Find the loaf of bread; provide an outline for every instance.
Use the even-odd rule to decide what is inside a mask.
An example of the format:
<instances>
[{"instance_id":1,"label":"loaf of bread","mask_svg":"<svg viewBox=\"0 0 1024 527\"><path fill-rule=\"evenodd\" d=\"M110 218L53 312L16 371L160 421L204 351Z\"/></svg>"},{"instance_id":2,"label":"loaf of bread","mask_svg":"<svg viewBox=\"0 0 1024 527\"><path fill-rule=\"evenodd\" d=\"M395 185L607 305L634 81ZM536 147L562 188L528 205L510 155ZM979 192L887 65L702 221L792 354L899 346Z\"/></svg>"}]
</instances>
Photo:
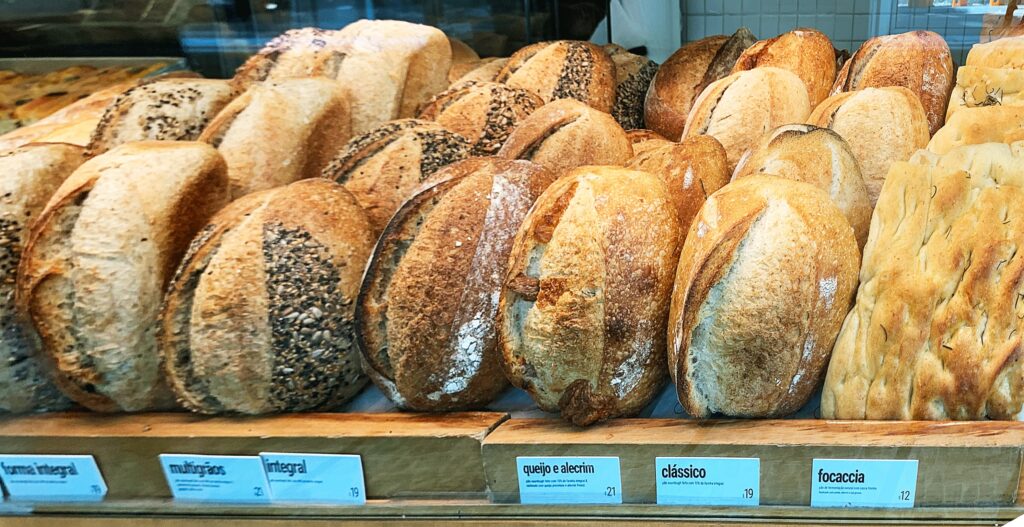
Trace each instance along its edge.
<instances>
[{"instance_id":1,"label":"loaf of bread","mask_svg":"<svg viewBox=\"0 0 1024 527\"><path fill-rule=\"evenodd\" d=\"M94 93L32 124L19 128L0 136L0 151L5 151L34 142L62 142L84 147L89 144L93 130L109 105L124 91L132 87L135 83L120 83Z\"/></svg>"},{"instance_id":2,"label":"loaf of bread","mask_svg":"<svg viewBox=\"0 0 1024 527\"><path fill-rule=\"evenodd\" d=\"M1008 144L1024 138L1024 106L987 106L983 107L964 108L953 114L943 127L933 136L928 144L927 149L935 154L944 154L959 146L992 142Z\"/></svg>"},{"instance_id":3,"label":"loaf of bread","mask_svg":"<svg viewBox=\"0 0 1024 527\"><path fill-rule=\"evenodd\" d=\"M452 85L470 81L483 82L494 82L498 74L508 62L508 58L503 58L492 57L482 59L474 67L452 81Z\"/></svg>"},{"instance_id":4,"label":"loaf of bread","mask_svg":"<svg viewBox=\"0 0 1024 527\"><path fill-rule=\"evenodd\" d=\"M1019 70L1024 69L1024 37L1019 36L998 39L990 42L979 44L974 44L967 55L965 65L969 66Z\"/></svg>"},{"instance_id":5,"label":"loaf of bread","mask_svg":"<svg viewBox=\"0 0 1024 527\"><path fill-rule=\"evenodd\" d=\"M777 417L792 413L804 405L822 380L831 350L856 289L860 255L853 233L841 212L821 189L807 183L760 174L738 179L710 197L693 222L680 255L668 324L669 368L677 387L679 400L690 415L703 418L718 414L736 417Z\"/></svg>"},{"instance_id":6,"label":"loaf of bread","mask_svg":"<svg viewBox=\"0 0 1024 527\"><path fill-rule=\"evenodd\" d=\"M583 41L555 41L532 44L515 52L497 75L495 81L535 92L546 102L562 99L575 99L603 112L610 113L614 105L616 81L615 65L607 53L599 46Z\"/></svg>"},{"instance_id":7,"label":"loaf of bread","mask_svg":"<svg viewBox=\"0 0 1024 527\"><path fill-rule=\"evenodd\" d=\"M228 202L227 165L214 148L200 142L130 142L84 163L63 182L32 226L20 263L17 285L17 305L29 318L42 339L44 359L59 388L74 401L94 411L144 411L171 407L174 401L164 379L155 335L163 293L190 241L216 211Z\"/></svg>"},{"instance_id":8,"label":"loaf of bread","mask_svg":"<svg viewBox=\"0 0 1024 527\"><path fill-rule=\"evenodd\" d=\"M646 129L634 129L625 131L631 145L635 157L648 150L662 146L669 145L674 143L665 138L656 132Z\"/></svg>"},{"instance_id":9,"label":"loaf of bread","mask_svg":"<svg viewBox=\"0 0 1024 527\"><path fill-rule=\"evenodd\" d=\"M657 393L666 380L665 339L669 297L679 249L680 227L668 188L658 178L648 173L620 168L591 166L573 170L562 176L541 195L525 219L512 247L507 277L499 301L499 338L506 375L513 384L526 390L544 411L559 411L564 418L578 425L587 425L600 420L638 413Z\"/></svg>"},{"instance_id":10,"label":"loaf of bread","mask_svg":"<svg viewBox=\"0 0 1024 527\"><path fill-rule=\"evenodd\" d=\"M497 346L495 322L499 294L506 271L513 238L531 205L555 177L538 164L489 157L464 160L437 172L434 184L411 197L393 217L375 248L365 274L357 306L357 337L365 369L380 389L401 407L422 411L446 411L482 407L507 387Z\"/></svg>"},{"instance_id":11,"label":"loaf of bread","mask_svg":"<svg viewBox=\"0 0 1024 527\"><path fill-rule=\"evenodd\" d=\"M993 106L1024 106L1024 69L1002 69L973 66L962 66L957 72L956 83L951 97L945 119L950 120L960 109Z\"/></svg>"},{"instance_id":12,"label":"loaf of bread","mask_svg":"<svg viewBox=\"0 0 1024 527\"><path fill-rule=\"evenodd\" d=\"M823 33L813 29L799 28L770 39L759 41L747 48L737 60L733 69L734 72L769 66L787 70L797 75L803 82L807 90L812 109L828 96L836 77L836 51L828 37Z\"/></svg>"},{"instance_id":13,"label":"loaf of bread","mask_svg":"<svg viewBox=\"0 0 1024 527\"><path fill-rule=\"evenodd\" d=\"M823 417L845 419L932 419L936 420L1017 419L1024 417L1024 391L1020 390L1024 369L1017 357L1021 344L1020 323L1024 317L1023 258L1017 258L1017 241L1024 237L1024 144L991 144L960 146L940 157L923 151L909 162L894 163L875 209L855 306L847 317L833 351L820 406Z\"/></svg>"},{"instance_id":14,"label":"loaf of bread","mask_svg":"<svg viewBox=\"0 0 1024 527\"><path fill-rule=\"evenodd\" d=\"M334 409L355 395L366 383L354 342L353 313L363 268L371 252L374 240L366 215L344 187L319 177L244 196L214 216L191 244L168 289L160 317L159 345L168 380L182 406L201 413L239 412L247 414Z\"/></svg>"},{"instance_id":15,"label":"loaf of bread","mask_svg":"<svg viewBox=\"0 0 1024 527\"><path fill-rule=\"evenodd\" d=\"M57 144L30 144L0 154L0 255L0 324L0 413L8 412L53 411L67 408L70 403L47 377L38 355L41 351L39 338L34 329L18 313L14 300L17 269L32 220L39 216L50 197L67 177L85 160L83 148L75 145Z\"/></svg>"},{"instance_id":16,"label":"loaf of bread","mask_svg":"<svg viewBox=\"0 0 1024 527\"><path fill-rule=\"evenodd\" d=\"M866 41L843 67L840 71L832 90L832 94L876 87L902 86L913 92L919 99L926 114L930 134L935 133L943 124L946 117L946 109L954 83L954 68L949 47L941 36L931 31L914 31L902 34L877 36Z\"/></svg>"},{"instance_id":17,"label":"loaf of bread","mask_svg":"<svg viewBox=\"0 0 1024 527\"><path fill-rule=\"evenodd\" d=\"M498 155L508 159L522 159L536 162L556 172L585 165L623 165L633 154L631 144L625 132L610 115L571 99L562 99L546 104L527 117L511 134Z\"/></svg>"},{"instance_id":18,"label":"loaf of bread","mask_svg":"<svg viewBox=\"0 0 1024 527\"><path fill-rule=\"evenodd\" d=\"M803 122L811 111L807 92L801 79L790 71L772 67L761 67L750 70L737 72L711 84L698 96L688 117L683 138L699 135L710 135L719 141L725 149L728 156L730 174L735 167L743 153L755 143L767 131L782 125Z\"/></svg>"},{"instance_id":19,"label":"loaf of bread","mask_svg":"<svg viewBox=\"0 0 1024 527\"><path fill-rule=\"evenodd\" d=\"M625 48L614 44L608 44L603 47L615 65L615 98L611 113L616 120L626 130L644 128L644 106L646 95L652 80L658 69L657 63L645 57L628 52Z\"/></svg>"},{"instance_id":20,"label":"loaf of bread","mask_svg":"<svg viewBox=\"0 0 1024 527\"><path fill-rule=\"evenodd\" d=\"M731 37L720 35L708 37L686 44L671 55L661 66L652 81L645 99L645 126L672 140L678 140L682 133L693 102L706 86L730 74L736 61L745 49L757 40L746 28L741 28Z\"/></svg>"},{"instance_id":21,"label":"loaf of bread","mask_svg":"<svg viewBox=\"0 0 1024 527\"><path fill-rule=\"evenodd\" d=\"M729 182L730 176L726 152L719 142L710 136L701 135L688 138L679 143L673 143L649 149L635 156L626 163L626 168L645 171L658 177L666 184L680 220L680 233L686 233L693 218L701 208L708 197Z\"/></svg>"},{"instance_id":22,"label":"loaf of bread","mask_svg":"<svg viewBox=\"0 0 1024 527\"><path fill-rule=\"evenodd\" d=\"M484 156L496 154L504 144L512 130L528 115L544 104L540 97L527 90L491 82L471 82L455 85L431 99L420 112L419 119L434 121L451 131L463 136L471 142L473 155Z\"/></svg>"},{"instance_id":23,"label":"loaf of bread","mask_svg":"<svg viewBox=\"0 0 1024 527\"><path fill-rule=\"evenodd\" d=\"M209 123L237 94L229 82L224 80L176 78L142 84L128 90L120 95L107 109L93 132L89 147L90 154L97 155L126 142L148 140L195 141Z\"/></svg>"},{"instance_id":24,"label":"loaf of bread","mask_svg":"<svg viewBox=\"0 0 1024 527\"><path fill-rule=\"evenodd\" d=\"M470 156L471 144L467 139L431 121L407 119L389 122L369 132L353 138L324 169L322 175L345 185L367 213L374 235L381 233L390 218L424 181L442 167Z\"/></svg>"},{"instance_id":25,"label":"loaf of bread","mask_svg":"<svg viewBox=\"0 0 1024 527\"><path fill-rule=\"evenodd\" d=\"M321 78L296 78L255 84L225 107L210 123L198 139L216 147L228 164L232 199L252 192L282 186L301 179L318 176L327 164L351 137L349 125L349 100L343 88L336 82Z\"/></svg>"},{"instance_id":26,"label":"loaf of bread","mask_svg":"<svg viewBox=\"0 0 1024 527\"><path fill-rule=\"evenodd\" d=\"M337 31L309 27L289 30L272 39L257 53L249 58L236 71L232 80L238 90L244 90L256 83L271 79L319 77L336 78L340 65L346 58L347 47Z\"/></svg>"},{"instance_id":27,"label":"loaf of bread","mask_svg":"<svg viewBox=\"0 0 1024 527\"><path fill-rule=\"evenodd\" d=\"M812 113L807 122L812 125L831 129L845 139L857 160L872 206L874 206L889 168L895 162L908 160L914 152L927 146L929 137L927 117L919 99L908 89L901 87L869 88L835 95L822 102Z\"/></svg>"},{"instance_id":28,"label":"loaf of bread","mask_svg":"<svg viewBox=\"0 0 1024 527\"><path fill-rule=\"evenodd\" d=\"M853 229L859 248L863 248L866 243L872 210L871 202L857 161L848 143L837 133L829 129L803 124L780 126L764 136L740 161L733 176L733 180L757 174L769 174L812 184L827 193L834 203L842 212Z\"/></svg>"}]
</instances>

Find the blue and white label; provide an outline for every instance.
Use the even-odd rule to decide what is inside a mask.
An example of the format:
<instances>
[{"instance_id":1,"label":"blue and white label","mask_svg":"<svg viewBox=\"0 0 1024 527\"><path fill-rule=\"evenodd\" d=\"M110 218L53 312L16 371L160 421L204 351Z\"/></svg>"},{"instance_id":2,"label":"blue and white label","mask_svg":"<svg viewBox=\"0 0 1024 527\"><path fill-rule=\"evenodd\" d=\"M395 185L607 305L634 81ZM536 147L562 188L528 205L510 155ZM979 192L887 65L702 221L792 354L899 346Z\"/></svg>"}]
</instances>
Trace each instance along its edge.
<instances>
[{"instance_id":1,"label":"blue and white label","mask_svg":"<svg viewBox=\"0 0 1024 527\"><path fill-rule=\"evenodd\" d=\"M366 496L363 470L360 455L303 454L286 453L260 453L270 486L273 501L317 502L322 503L360 505L365 504Z\"/></svg>"},{"instance_id":2,"label":"blue and white label","mask_svg":"<svg viewBox=\"0 0 1024 527\"><path fill-rule=\"evenodd\" d=\"M887 508L912 508L915 502L918 467L918 460L866 460L844 459L814 459L812 464L811 485L811 507L864 507Z\"/></svg>"},{"instance_id":3,"label":"blue and white label","mask_svg":"<svg viewBox=\"0 0 1024 527\"><path fill-rule=\"evenodd\" d=\"M622 504L622 494L619 457L516 457L520 497L520 502L524 504Z\"/></svg>"},{"instance_id":4,"label":"blue and white label","mask_svg":"<svg viewBox=\"0 0 1024 527\"><path fill-rule=\"evenodd\" d=\"M655 461L655 474L657 501L658 505L737 506L758 506L760 502L760 460L756 458L667 457L657 457Z\"/></svg>"},{"instance_id":5,"label":"blue and white label","mask_svg":"<svg viewBox=\"0 0 1024 527\"><path fill-rule=\"evenodd\" d=\"M21 499L41 501L90 500L102 500L108 489L93 456L89 455L0 455L0 477L11 499Z\"/></svg>"},{"instance_id":6,"label":"blue and white label","mask_svg":"<svg viewBox=\"0 0 1024 527\"><path fill-rule=\"evenodd\" d=\"M175 499L194 501L229 502L250 502L265 503L271 500L270 488L264 471L262 459L258 456L234 456L171 454L161 454L159 458L168 484Z\"/></svg>"}]
</instances>

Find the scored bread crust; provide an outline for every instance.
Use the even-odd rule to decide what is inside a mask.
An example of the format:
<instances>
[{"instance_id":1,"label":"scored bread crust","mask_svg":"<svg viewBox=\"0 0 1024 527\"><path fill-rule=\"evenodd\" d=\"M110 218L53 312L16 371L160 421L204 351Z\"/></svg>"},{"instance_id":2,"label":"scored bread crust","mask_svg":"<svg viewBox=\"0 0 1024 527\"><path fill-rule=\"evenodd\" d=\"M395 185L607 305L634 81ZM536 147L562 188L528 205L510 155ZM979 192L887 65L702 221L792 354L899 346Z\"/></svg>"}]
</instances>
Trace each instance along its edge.
<instances>
[{"instance_id":1,"label":"scored bread crust","mask_svg":"<svg viewBox=\"0 0 1024 527\"><path fill-rule=\"evenodd\" d=\"M959 146L992 142L1008 144L1024 138L1024 106L987 106L962 109L956 112L930 140L927 147L928 151L942 155Z\"/></svg>"},{"instance_id":2,"label":"scored bread crust","mask_svg":"<svg viewBox=\"0 0 1024 527\"><path fill-rule=\"evenodd\" d=\"M846 220L824 192L810 184L767 175L755 175L734 181L712 196L692 224L679 259L668 327L670 371L676 383L680 402L689 414L702 419L717 414L740 417L779 417L796 411L807 401L820 382L834 341L856 288L860 256L854 236Z\"/></svg>"},{"instance_id":3,"label":"scored bread crust","mask_svg":"<svg viewBox=\"0 0 1024 527\"><path fill-rule=\"evenodd\" d=\"M564 99L551 102L534 111L515 128L497 155L507 159L523 159L535 162L557 172L585 165L622 165L634 154L627 134L611 116L572 99Z\"/></svg>"},{"instance_id":4,"label":"scored bread crust","mask_svg":"<svg viewBox=\"0 0 1024 527\"><path fill-rule=\"evenodd\" d=\"M457 163L437 173L434 183L412 197L394 216L376 247L367 268L357 308L357 335L365 369L378 386L401 407L423 411L445 411L480 407L490 401L507 386L500 365L494 324L498 297L514 235L532 203L555 177L538 165L524 161L510 161L493 158L474 158Z\"/></svg>"},{"instance_id":5,"label":"scored bread crust","mask_svg":"<svg viewBox=\"0 0 1024 527\"><path fill-rule=\"evenodd\" d=\"M605 113L611 113L614 104L616 83L614 62L600 46L584 41L563 40L532 44L515 52L495 77L495 81L535 92L547 103L562 99L575 99Z\"/></svg>"},{"instance_id":6,"label":"scored bread crust","mask_svg":"<svg viewBox=\"0 0 1024 527\"><path fill-rule=\"evenodd\" d=\"M644 116L646 127L672 140L679 139L685 126L687 116L694 100L700 93L697 89L716 54L729 38L723 35L716 35L688 43L672 54L661 66L651 82L645 100Z\"/></svg>"},{"instance_id":7,"label":"scored bread crust","mask_svg":"<svg viewBox=\"0 0 1024 527\"><path fill-rule=\"evenodd\" d=\"M798 28L770 39L759 41L745 50L736 61L733 72L768 66L785 69L797 75L805 85L809 96L809 101L812 108L828 96L836 77L836 53L831 41L824 33L813 29Z\"/></svg>"},{"instance_id":8,"label":"scored bread crust","mask_svg":"<svg viewBox=\"0 0 1024 527\"><path fill-rule=\"evenodd\" d=\"M244 196L216 215L194 241L169 287L161 315L160 344L167 376L182 405L200 413L236 412L250 414L335 408L355 395L365 383L354 347L352 324L354 306L363 267L374 243L367 219L353 197L338 184L318 178Z\"/></svg>"},{"instance_id":9,"label":"scored bread crust","mask_svg":"<svg viewBox=\"0 0 1024 527\"><path fill-rule=\"evenodd\" d=\"M513 244L507 277L499 300L499 336L505 374L514 385L527 390L542 410L560 412L564 418L578 425L638 413L654 396L665 382L665 323L681 233L668 189L658 178L648 173L620 168L589 166L570 171L552 184L539 198L524 221Z\"/></svg>"},{"instance_id":10,"label":"scored bread crust","mask_svg":"<svg viewBox=\"0 0 1024 527\"><path fill-rule=\"evenodd\" d=\"M658 69L658 64L644 56L634 54L629 52L624 48L615 44L608 44L602 47L610 56L615 66L615 98L611 113L616 120L625 130L644 128L644 110L645 98L652 80Z\"/></svg>"},{"instance_id":11,"label":"scored bread crust","mask_svg":"<svg viewBox=\"0 0 1024 527\"><path fill-rule=\"evenodd\" d=\"M307 27L288 30L270 41L258 52L247 59L236 71L231 81L237 90L243 91L255 84L270 79L318 77L336 78L338 66L345 58L347 51L345 44L338 31Z\"/></svg>"},{"instance_id":12,"label":"scored bread crust","mask_svg":"<svg viewBox=\"0 0 1024 527\"><path fill-rule=\"evenodd\" d=\"M495 155L519 122L543 104L543 99L530 91L492 82L467 82L457 84L433 97L420 112L418 119L434 121L451 131L463 136L471 142L473 155Z\"/></svg>"},{"instance_id":13,"label":"scored bread crust","mask_svg":"<svg viewBox=\"0 0 1024 527\"><path fill-rule=\"evenodd\" d=\"M43 341L43 356L59 388L72 400L94 411L139 411L166 408L174 403L161 372L155 337L156 319L164 288L193 236L227 200L226 164L211 146L195 142L147 142L124 144L81 165L57 190L32 228L19 269L16 298L20 309L29 316Z\"/></svg>"},{"instance_id":14,"label":"scored bread crust","mask_svg":"<svg viewBox=\"0 0 1024 527\"><path fill-rule=\"evenodd\" d=\"M675 144L656 132L648 129L633 129L626 131L626 135L631 145L633 151L634 157L638 156L642 153L657 147Z\"/></svg>"}]
</instances>

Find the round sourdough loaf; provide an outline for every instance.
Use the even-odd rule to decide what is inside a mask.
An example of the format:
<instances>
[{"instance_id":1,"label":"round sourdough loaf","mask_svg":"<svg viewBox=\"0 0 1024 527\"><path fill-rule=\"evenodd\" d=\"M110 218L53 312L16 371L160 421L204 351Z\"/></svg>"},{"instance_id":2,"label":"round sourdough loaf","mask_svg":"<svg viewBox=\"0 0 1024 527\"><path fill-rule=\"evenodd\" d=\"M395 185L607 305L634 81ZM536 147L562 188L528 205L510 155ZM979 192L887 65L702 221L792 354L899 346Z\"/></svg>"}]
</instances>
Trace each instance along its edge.
<instances>
[{"instance_id":1,"label":"round sourdough loaf","mask_svg":"<svg viewBox=\"0 0 1024 527\"><path fill-rule=\"evenodd\" d=\"M438 172L433 184L415 195L395 214L375 248L365 274L356 311L357 337L365 369L377 385L400 407L422 411L443 411L483 407L507 386L496 345L495 316L513 239L530 207L555 176L537 164L493 158L476 158L456 163Z\"/></svg>"},{"instance_id":2,"label":"round sourdough loaf","mask_svg":"<svg viewBox=\"0 0 1024 527\"><path fill-rule=\"evenodd\" d=\"M562 99L575 99L603 112L610 113L614 105L616 82L615 64L609 56L600 46L584 41L564 40L531 44L515 52L495 77L495 81L535 92L546 102Z\"/></svg>"},{"instance_id":3,"label":"round sourdough loaf","mask_svg":"<svg viewBox=\"0 0 1024 527\"><path fill-rule=\"evenodd\" d=\"M901 87L869 88L831 96L816 107L807 120L809 124L833 130L846 140L857 161L873 208L890 167L895 162L908 160L914 152L927 146L929 139L927 116L918 98L908 89Z\"/></svg>"},{"instance_id":4,"label":"round sourdough loaf","mask_svg":"<svg viewBox=\"0 0 1024 527\"><path fill-rule=\"evenodd\" d=\"M32 226L19 267L16 296L19 309L27 314L42 339L44 359L59 388L74 401L94 411L144 411L172 407L173 398L163 376L155 334L162 295L190 241L215 212L228 202L227 166L217 151L205 143L148 141L124 144L84 163L63 182Z\"/></svg>"},{"instance_id":5,"label":"round sourdough loaf","mask_svg":"<svg viewBox=\"0 0 1024 527\"><path fill-rule=\"evenodd\" d=\"M646 129L634 129L626 131L626 135L631 145L635 157L648 150L662 146L673 144L675 143L668 140L656 132Z\"/></svg>"},{"instance_id":6,"label":"round sourdough loaf","mask_svg":"<svg viewBox=\"0 0 1024 527\"><path fill-rule=\"evenodd\" d=\"M634 154L627 134L610 115L571 99L563 99L546 104L522 121L509 137L497 156L509 159L523 159L538 163L556 172L585 165L622 165Z\"/></svg>"},{"instance_id":7,"label":"round sourdough loaf","mask_svg":"<svg viewBox=\"0 0 1024 527\"><path fill-rule=\"evenodd\" d=\"M735 63L734 72L769 66L788 70L797 75L803 82L807 90L811 107L815 106L827 97L836 77L836 51L828 37L823 33L814 29L800 28L782 34L773 38L759 41L745 50Z\"/></svg>"},{"instance_id":8,"label":"round sourdough loaf","mask_svg":"<svg viewBox=\"0 0 1024 527\"><path fill-rule=\"evenodd\" d=\"M657 63L645 57L631 53L624 48L615 44L608 44L603 47L615 65L615 98L611 113L618 123L626 130L644 128L644 106L645 98L651 82L658 69Z\"/></svg>"},{"instance_id":9,"label":"round sourdough loaf","mask_svg":"<svg viewBox=\"0 0 1024 527\"><path fill-rule=\"evenodd\" d=\"M729 160L729 172L733 171L741 155L767 131L785 124L804 122L811 110L807 92L801 79L790 71L772 67L761 67L750 70L741 71L710 84L697 98L687 119L683 138L699 135L710 135L719 141L725 149Z\"/></svg>"},{"instance_id":10,"label":"round sourdough loaf","mask_svg":"<svg viewBox=\"0 0 1024 527\"><path fill-rule=\"evenodd\" d=\"M580 425L639 412L657 393L665 381L665 326L673 275L678 256L681 233L672 198L665 184L652 174L621 168L591 166L572 170L552 184L537 200L516 236L499 302L499 335L504 368L511 383L528 391L543 411L560 411L564 419Z\"/></svg>"},{"instance_id":11,"label":"round sourdough loaf","mask_svg":"<svg viewBox=\"0 0 1024 527\"><path fill-rule=\"evenodd\" d=\"M863 248L867 238L872 210L870 199L858 164L847 142L838 134L828 129L802 124L780 126L764 136L740 161L733 176L734 180L757 174L769 174L809 183L826 192L843 213L853 229L859 247Z\"/></svg>"},{"instance_id":12,"label":"round sourdough loaf","mask_svg":"<svg viewBox=\"0 0 1024 527\"><path fill-rule=\"evenodd\" d=\"M372 249L373 237L367 217L350 193L334 182L316 178L245 196L218 213L194 239L167 292L161 316L159 340L168 379L180 402L191 410L204 413L236 412L250 414L336 408L356 394L367 382L361 370L353 336L353 310L362 271Z\"/></svg>"},{"instance_id":13,"label":"round sourdough loaf","mask_svg":"<svg viewBox=\"0 0 1024 527\"><path fill-rule=\"evenodd\" d=\"M38 335L16 309L14 298L17 269L31 223L44 208L48 200L61 184L85 159L83 148L75 145L38 143L20 147L0 154L0 325L0 412L52 411L67 408L70 404L46 376L39 355L41 351Z\"/></svg>"},{"instance_id":14,"label":"round sourdough loaf","mask_svg":"<svg viewBox=\"0 0 1024 527\"><path fill-rule=\"evenodd\" d=\"M496 154L504 144L511 132L525 117L544 104L542 99L530 91L492 82L468 82L455 85L431 99L420 112L419 119L433 121L471 141L473 155L483 156Z\"/></svg>"},{"instance_id":15,"label":"round sourdough loaf","mask_svg":"<svg viewBox=\"0 0 1024 527\"><path fill-rule=\"evenodd\" d=\"M345 185L368 214L371 227L376 235L382 231L391 217L424 181L442 167L470 156L471 146L469 140L431 121L404 119L386 123L371 131L351 139L338 154L324 169L322 175Z\"/></svg>"},{"instance_id":16,"label":"round sourdough loaf","mask_svg":"<svg viewBox=\"0 0 1024 527\"><path fill-rule=\"evenodd\" d=\"M670 372L676 382L679 400L689 414L702 419L717 414L738 417L779 417L800 409L819 385L834 342L855 293L860 256L853 233L842 214L823 191L810 184L773 176L755 175L733 182L711 196L695 219L680 255L668 326Z\"/></svg>"}]
</instances>

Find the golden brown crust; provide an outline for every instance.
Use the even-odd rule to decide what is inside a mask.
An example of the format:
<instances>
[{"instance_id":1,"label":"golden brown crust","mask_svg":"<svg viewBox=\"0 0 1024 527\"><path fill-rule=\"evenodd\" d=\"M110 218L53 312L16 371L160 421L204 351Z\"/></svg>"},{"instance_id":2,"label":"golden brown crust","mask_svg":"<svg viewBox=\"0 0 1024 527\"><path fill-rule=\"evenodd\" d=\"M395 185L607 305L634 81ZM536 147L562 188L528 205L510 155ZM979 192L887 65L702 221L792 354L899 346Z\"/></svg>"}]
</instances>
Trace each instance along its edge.
<instances>
[{"instance_id":1,"label":"golden brown crust","mask_svg":"<svg viewBox=\"0 0 1024 527\"><path fill-rule=\"evenodd\" d=\"M421 110L418 118L435 122L471 141L473 155L495 155L519 122L543 104L543 99L530 91L492 82L468 82L458 84L434 96Z\"/></svg>"},{"instance_id":2,"label":"golden brown crust","mask_svg":"<svg viewBox=\"0 0 1024 527\"><path fill-rule=\"evenodd\" d=\"M927 147L929 151L942 155L959 146L993 142L1010 144L1020 139L1024 129L1024 106L985 106L987 107L964 108L953 114L943 127L931 139Z\"/></svg>"},{"instance_id":3,"label":"golden brown crust","mask_svg":"<svg viewBox=\"0 0 1024 527\"><path fill-rule=\"evenodd\" d=\"M745 51L736 61L733 72L748 70L758 67L772 66L788 70L800 77L807 89L810 103L812 108L827 97L836 77L836 60L835 50L829 38L823 33L814 29L798 28L767 40L759 41Z\"/></svg>"},{"instance_id":4,"label":"golden brown crust","mask_svg":"<svg viewBox=\"0 0 1024 527\"><path fill-rule=\"evenodd\" d=\"M473 67L458 77L452 80L452 84L457 84L470 81L485 82L494 82L498 74L508 61L508 58L503 58L491 57L482 59Z\"/></svg>"},{"instance_id":5,"label":"golden brown crust","mask_svg":"<svg viewBox=\"0 0 1024 527\"><path fill-rule=\"evenodd\" d=\"M677 140L682 133L693 101L700 93L697 89L717 52L729 40L724 34L705 38L685 45L672 54L661 66L651 82L645 101L645 126L671 140Z\"/></svg>"},{"instance_id":6,"label":"golden brown crust","mask_svg":"<svg viewBox=\"0 0 1024 527\"><path fill-rule=\"evenodd\" d=\"M645 98L652 80L658 69L658 64L646 57L634 54L615 44L607 44L603 48L610 56L615 66L615 100L611 112L616 121L625 129L635 129L644 127L644 110Z\"/></svg>"},{"instance_id":7,"label":"golden brown crust","mask_svg":"<svg viewBox=\"0 0 1024 527\"><path fill-rule=\"evenodd\" d=\"M495 81L535 92L546 102L564 99L575 99L603 112L611 113L615 97L615 66L608 54L600 47L589 42L565 40L539 43L525 47L514 53L496 76Z\"/></svg>"},{"instance_id":8,"label":"golden brown crust","mask_svg":"<svg viewBox=\"0 0 1024 527\"><path fill-rule=\"evenodd\" d=\"M658 133L648 129L634 129L626 131L626 135L629 140L633 150L634 157L648 150L662 146L673 144L673 142L667 139Z\"/></svg>"}]
</instances>

